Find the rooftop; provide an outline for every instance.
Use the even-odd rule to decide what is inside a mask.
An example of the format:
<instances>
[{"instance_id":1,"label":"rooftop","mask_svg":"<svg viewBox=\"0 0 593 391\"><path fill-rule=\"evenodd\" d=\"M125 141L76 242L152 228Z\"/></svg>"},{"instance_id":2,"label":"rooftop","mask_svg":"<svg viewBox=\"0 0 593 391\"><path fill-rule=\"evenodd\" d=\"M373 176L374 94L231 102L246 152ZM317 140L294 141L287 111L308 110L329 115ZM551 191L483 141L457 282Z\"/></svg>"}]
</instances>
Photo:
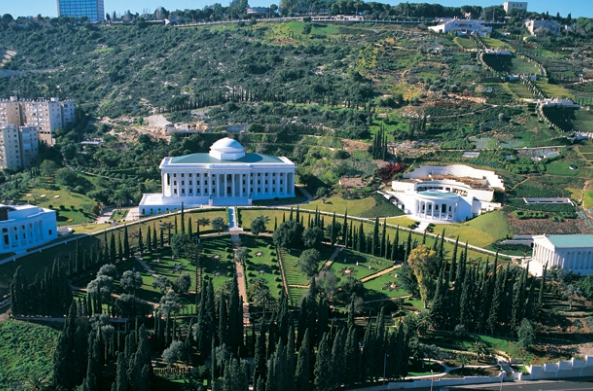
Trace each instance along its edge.
<instances>
[{"instance_id":1,"label":"rooftop","mask_svg":"<svg viewBox=\"0 0 593 391\"><path fill-rule=\"evenodd\" d=\"M545 237L556 247L593 247L593 235L589 234L590 235L582 234L578 234L576 235L546 235Z\"/></svg>"},{"instance_id":2,"label":"rooftop","mask_svg":"<svg viewBox=\"0 0 593 391\"><path fill-rule=\"evenodd\" d=\"M234 164L257 163L284 163L284 161L278 157L268 155L253 153L248 153L244 156L236 160L222 160L214 157L207 153L195 153L197 154L184 155L186 156L173 157L170 162L172 164L218 164Z\"/></svg>"},{"instance_id":3,"label":"rooftop","mask_svg":"<svg viewBox=\"0 0 593 391\"><path fill-rule=\"evenodd\" d=\"M460 195L449 192L443 191L422 191L424 192L420 192L417 194L424 196L436 197L445 198L456 198Z\"/></svg>"}]
</instances>

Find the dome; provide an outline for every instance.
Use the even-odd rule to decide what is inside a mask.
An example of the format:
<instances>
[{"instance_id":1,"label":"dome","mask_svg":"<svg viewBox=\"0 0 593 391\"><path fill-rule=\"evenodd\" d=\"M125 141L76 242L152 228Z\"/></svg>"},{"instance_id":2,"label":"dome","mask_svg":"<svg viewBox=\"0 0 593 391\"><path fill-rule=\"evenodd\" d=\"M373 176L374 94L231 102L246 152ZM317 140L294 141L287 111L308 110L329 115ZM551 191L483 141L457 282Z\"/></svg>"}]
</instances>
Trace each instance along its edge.
<instances>
[{"instance_id":1,"label":"dome","mask_svg":"<svg viewBox=\"0 0 593 391\"><path fill-rule=\"evenodd\" d=\"M217 141L211 146L209 155L215 158L222 160L237 160L245 156L245 151L243 146L237 141L231 138L227 137Z\"/></svg>"}]
</instances>

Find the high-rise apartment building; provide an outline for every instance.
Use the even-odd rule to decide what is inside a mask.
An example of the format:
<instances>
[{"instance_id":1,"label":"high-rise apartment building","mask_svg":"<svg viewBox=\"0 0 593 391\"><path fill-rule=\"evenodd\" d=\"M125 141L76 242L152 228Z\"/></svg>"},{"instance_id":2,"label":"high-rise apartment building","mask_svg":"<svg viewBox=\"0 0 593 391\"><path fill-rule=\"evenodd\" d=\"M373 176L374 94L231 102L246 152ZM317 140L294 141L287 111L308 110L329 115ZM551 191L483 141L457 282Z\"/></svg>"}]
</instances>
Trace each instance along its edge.
<instances>
[{"instance_id":1,"label":"high-rise apartment building","mask_svg":"<svg viewBox=\"0 0 593 391\"><path fill-rule=\"evenodd\" d=\"M18 169L30 167L38 157L38 138L37 129L32 126L18 126L9 124L0 126L0 168Z\"/></svg>"},{"instance_id":2,"label":"high-rise apartment building","mask_svg":"<svg viewBox=\"0 0 593 391\"><path fill-rule=\"evenodd\" d=\"M61 101L57 98L32 100L19 100L15 97L11 97L7 100L0 100L0 126L6 124L12 124L18 126L33 126L37 128L39 140L49 145L55 144L55 131L59 128L64 128L67 124L75 121L75 104L71 101Z\"/></svg>"},{"instance_id":3,"label":"high-rise apartment building","mask_svg":"<svg viewBox=\"0 0 593 391\"><path fill-rule=\"evenodd\" d=\"M57 0L58 16L64 16L80 18L86 16L92 22L102 22L105 16L104 7L104 0Z\"/></svg>"}]
</instances>

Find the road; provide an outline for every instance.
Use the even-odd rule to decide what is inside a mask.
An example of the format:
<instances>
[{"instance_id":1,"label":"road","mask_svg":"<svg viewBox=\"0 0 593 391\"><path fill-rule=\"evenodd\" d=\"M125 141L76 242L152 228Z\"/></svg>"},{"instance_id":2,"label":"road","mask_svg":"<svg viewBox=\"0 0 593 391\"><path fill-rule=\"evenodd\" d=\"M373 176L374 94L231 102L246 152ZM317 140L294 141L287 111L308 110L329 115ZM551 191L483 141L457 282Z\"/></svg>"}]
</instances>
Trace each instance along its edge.
<instances>
[{"instance_id":1,"label":"road","mask_svg":"<svg viewBox=\"0 0 593 391\"><path fill-rule=\"evenodd\" d=\"M583 378L578 380L562 381L552 381L548 380L519 382L503 383L502 390L505 391L593 391L593 378ZM479 385L455 386L450 386L442 388L433 388L433 391L445 390L450 391L497 391L501 389L500 384ZM430 387L425 388L416 388L413 390L422 391L430 391Z\"/></svg>"}]
</instances>

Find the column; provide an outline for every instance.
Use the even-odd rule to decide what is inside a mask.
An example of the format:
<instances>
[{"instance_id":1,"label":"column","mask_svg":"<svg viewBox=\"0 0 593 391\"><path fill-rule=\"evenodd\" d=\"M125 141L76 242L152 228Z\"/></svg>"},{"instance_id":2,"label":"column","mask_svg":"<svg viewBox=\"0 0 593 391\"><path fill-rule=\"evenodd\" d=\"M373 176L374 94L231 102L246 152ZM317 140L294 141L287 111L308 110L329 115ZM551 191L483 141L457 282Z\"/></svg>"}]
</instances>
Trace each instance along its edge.
<instances>
[{"instance_id":1,"label":"column","mask_svg":"<svg viewBox=\"0 0 593 391\"><path fill-rule=\"evenodd\" d=\"M236 179L236 174L231 174L231 196L234 197L235 197L235 188L236 182L235 177Z\"/></svg>"}]
</instances>

